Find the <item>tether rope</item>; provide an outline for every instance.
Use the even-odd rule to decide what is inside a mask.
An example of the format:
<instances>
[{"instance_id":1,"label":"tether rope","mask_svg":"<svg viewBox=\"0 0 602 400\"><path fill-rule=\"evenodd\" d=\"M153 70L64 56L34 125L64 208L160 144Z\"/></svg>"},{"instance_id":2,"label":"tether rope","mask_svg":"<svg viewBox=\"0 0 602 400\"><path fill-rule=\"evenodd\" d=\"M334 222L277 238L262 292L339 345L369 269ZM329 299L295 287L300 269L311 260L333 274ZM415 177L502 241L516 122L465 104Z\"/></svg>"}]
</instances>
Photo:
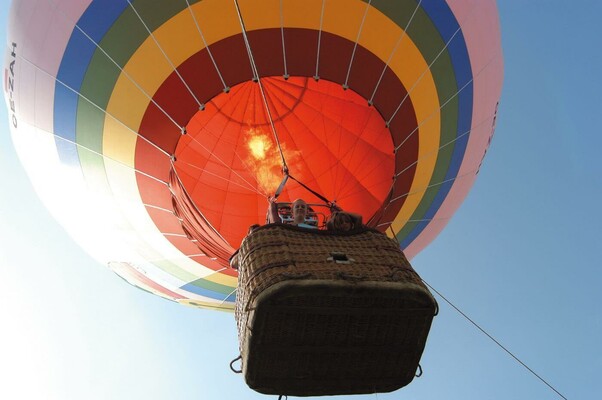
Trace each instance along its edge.
<instances>
[{"instance_id":1,"label":"tether rope","mask_svg":"<svg viewBox=\"0 0 602 400\"><path fill-rule=\"evenodd\" d=\"M485 335L499 347L509 355L517 362L530 372L534 376L547 386L563 399L568 400L565 396L538 374L531 368L508 349L499 341L478 324L459 308L427 282L421 278L422 282L430 289L434 292L457 312L481 332ZM393 235L393 237L399 245L400 243L392 227L389 227Z\"/></svg>"},{"instance_id":2,"label":"tether rope","mask_svg":"<svg viewBox=\"0 0 602 400\"><path fill-rule=\"evenodd\" d=\"M281 159L283 172L286 173L288 169L280 141L274 123L273 118L261 80L257 68L249 42L245 25L238 1L239 0L234 0L235 5L241 27L241 31L248 55L254 78L258 84L265 110L267 114L272 132L276 142Z\"/></svg>"},{"instance_id":3,"label":"tether rope","mask_svg":"<svg viewBox=\"0 0 602 400\"><path fill-rule=\"evenodd\" d=\"M547 386L562 398L562 399L567 400L567 398L563 395L554 387L527 365L520 359L490 334L486 331L478 324L466 314L462 311L449 300L438 291L434 288L428 283L422 279L425 285L426 285L449 305L481 332L487 336L491 340L500 348L513 358L516 361Z\"/></svg>"}]
</instances>

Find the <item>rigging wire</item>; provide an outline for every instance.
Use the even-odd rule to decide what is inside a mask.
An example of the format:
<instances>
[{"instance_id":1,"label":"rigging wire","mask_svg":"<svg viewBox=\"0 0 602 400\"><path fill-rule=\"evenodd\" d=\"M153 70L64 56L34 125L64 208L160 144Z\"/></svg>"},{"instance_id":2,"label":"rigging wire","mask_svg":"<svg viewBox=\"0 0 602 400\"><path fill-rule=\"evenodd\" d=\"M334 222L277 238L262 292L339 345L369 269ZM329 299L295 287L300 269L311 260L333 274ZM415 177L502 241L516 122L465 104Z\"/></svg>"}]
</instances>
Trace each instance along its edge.
<instances>
[{"instance_id":1,"label":"rigging wire","mask_svg":"<svg viewBox=\"0 0 602 400\"><path fill-rule=\"evenodd\" d=\"M76 94L107 115L153 147L161 152L162 154L171 159L173 155L171 155L138 132L129 127L124 123L110 113L103 109L76 90L71 87L25 58L24 56L19 56L25 61L41 72L55 80L69 90ZM146 173L96 151L81 144L70 140L52 132L47 132L50 134L65 141L90 151L98 155L121 164L126 167L130 168L139 173L163 184L167 185L167 182ZM265 194L258 191L255 187L236 172L232 170L232 172L250 186L247 188L227 178L219 177L231 183L236 184L258 194L265 195ZM201 146L209 153L210 157L216 158L219 162L228 167L227 164L218 157L194 137L191 136L192 140L193 141Z\"/></svg>"},{"instance_id":2,"label":"rigging wire","mask_svg":"<svg viewBox=\"0 0 602 400\"><path fill-rule=\"evenodd\" d=\"M260 192L253 184L248 181L241 175L212 151L208 148L193 135L188 135L191 139L191 141L199 145L204 150L209 154L209 158L213 157L221 164L228 169L232 173L242 180L245 183L249 186L249 190L261 195L265 195L265 193ZM222 178L234 184L235 182L226 178ZM207 172L206 169L197 166L197 168ZM210 130L205 127L204 130L211 132ZM179 161L176 159L177 163Z\"/></svg>"},{"instance_id":3,"label":"rigging wire","mask_svg":"<svg viewBox=\"0 0 602 400\"><path fill-rule=\"evenodd\" d=\"M56 139L69 143L90 152L91 153L101 157L104 159L114 162L124 167L142 175L148 178L164 185L168 187L168 183L154 176L129 165L123 162L108 156L92 149L86 146L47 130L38 126L32 125L36 130L52 136ZM157 209L164 211L171 212L170 211L158 206L142 203L145 206Z\"/></svg>"},{"instance_id":4,"label":"rigging wire","mask_svg":"<svg viewBox=\"0 0 602 400\"><path fill-rule=\"evenodd\" d=\"M200 110L204 108L204 104L200 102L192 90L186 82L180 73L177 67L175 66L150 29L130 0L126 0L134 12L157 46L158 48L181 81L197 104Z\"/></svg>"},{"instance_id":5,"label":"rigging wire","mask_svg":"<svg viewBox=\"0 0 602 400\"><path fill-rule=\"evenodd\" d=\"M471 175L475 173L477 170L477 168L470 170L461 175L456 175L455 177L444 180L436 183L430 184L425 187L417 189L413 191L403 194L391 199L389 203L390 204L403 198L411 195L423 192L433 187L440 186L445 184Z\"/></svg>"},{"instance_id":6,"label":"rigging wire","mask_svg":"<svg viewBox=\"0 0 602 400\"><path fill-rule=\"evenodd\" d=\"M347 189L350 186L352 186L352 181L359 180L359 175L371 173L384 163L386 159L382 159L380 163L371 169L366 169L364 161L368 159L372 154L371 152L365 151L357 163L354 171L352 171L347 167L340 181L344 182L340 185L339 195L342 195L347 190L348 192L352 189ZM360 129L360 134L356 136L351 147L350 151L346 153L344 157L347 157L350 153L350 158L354 158L360 142L368 144L374 150L374 146L373 146L363 138L368 126L372 119L373 115L368 115L363 125ZM385 130L388 128L382 126L381 130L385 131L385 134L389 134ZM343 156L338 160L338 164L341 163ZM348 179L349 175L353 179ZM379 152L377 149L376 151L377 155ZM347 193L346 196L351 195Z\"/></svg>"},{"instance_id":7,"label":"rigging wire","mask_svg":"<svg viewBox=\"0 0 602 400\"><path fill-rule=\"evenodd\" d=\"M390 54L374 89L370 99L367 104L372 105L373 101L377 91L381 83L385 73L394 55L406 34L415 15L420 7L423 0L419 0L412 14L405 27L402 31L401 35Z\"/></svg>"},{"instance_id":8,"label":"rigging wire","mask_svg":"<svg viewBox=\"0 0 602 400\"><path fill-rule=\"evenodd\" d=\"M181 159L177 159L176 162L186 165L201 172L202 173L210 175L216 178L227 182L237 186L241 188L263 196L264 194L257 190L253 187L248 187L232 180L203 168L188 162L182 161Z\"/></svg>"},{"instance_id":9,"label":"rigging wire","mask_svg":"<svg viewBox=\"0 0 602 400\"><path fill-rule=\"evenodd\" d=\"M462 92L466 88L470 86L490 64L498 58L502 53L496 53L492 58L487 61L479 71L459 89L435 110L420 122L406 137L400 144L395 147L394 151L398 151L413 134L418 131L420 127L430 120L440 111Z\"/></svg>"},{"instance_id":10,"label":"rigging wire","mask_svg":"<svg viewBox=\"0 0 602 400\"><path fill-rule=\"evenodd\" d=\"M237 288L236 288L231 292L220 302L218 306L215 307L219 308L223 307L224 303L228 300L228 298L235 294L237 292Z\"/></svg>"},{"instance_id":11,"label":"rigging wire","mask_svg":"<svg viewBox=\"0 0 602 400\"><path fill-rule=\"evenodd\" d=\"M321 43L321 39L323 28L325 5L326 0L322 0L322 5L320 17L320 26L318 34L317 47L316 63L315 74L313 78L317 81L320 79L319 76L319 65L320 55Z\"/></svg>"},{"instance_id":12,"label":"rigging wire","mask_svg":"<svg viewBox=\"0 0 602 400\"><path fill-rule=\"evenodd\" d=\"M387 126L389 126L394 118L410 95L417 86L418 84L435 63L441 56L449 46L458 33L463 29L461 28L469 19L471 17L475 14L476 7L470 9L469 14L465 18L462 24L458 23L458 27L456 30L447 41L444 46L440 51L428 65L422 73L416 80L412 86L407 92L398 106L389 119L386 123Z\"/></svg>"},{"instance_id":13,"label":"rigging wire","mask_svg":"<svg viewBox=\"0 0 602 400\"><path fill-rule=\"evenodd\" d=\"M214 66L223 86L223 91L228 94L230 87L226 83L216 62L203 34L197 19L193 11L189 0L185 0L187 5L188 10L189 10L195 25L203 43L205 49L206 49L209 56Z\"/></svg>"},{"instance_id":14,"label":"rigging wire","mask_svg":"<svg viewBox=\"0 0 602 400\"><path fill-rule=\"evenodd\" d=\"M71 87L67 84L61 80L37 65L28 59L21 55L17 56L27 63L32 66L37 70L46 75L52 79L60 84L67 89L83 99L102 112L113 119L129 131L134 134L138 137L146 142L160 152L168 157L172 156L164 150L159 146L133 129L104 109L92 101L75 89Z\"/></svg>"},{"instance_id":15,"label":"rigging wire","mask_svg":"<svg viewBox=\"0 0 602 400\"><path fill-rule=\"evenodd\" d=\"M500 53L496 53L492 58L487 61L479 71L453 95L448 99L429 115L418 124L399 145L395 147L394 151L397 152L407 141L423 125L447 105L462 91L471 84L474 80L478 78L489 65L501 55ZM396 182L396 178L409 169L413 165L410 165L395 175L394 179L391 184L390 192L392 193ZM469 131L463 133L456 137L452 142L453 142L465 135L469 135L472 130L488 120L486 119L478 123L475 127L471 127ZM405 194L390 200L385 209L393 202L412 193L407 193ZM416 164L420 159L412 163ZM381 224L378 226L387 225L385 224ZM492 118L495 118L495 112ZM429 189L427 188L423 189L424 190ZM442 145L439 150L443 147ZM476 172L478 172L477 168Z\"/></svg>"},{"instance_id":16,"label":"rigging wire","mask_svg":"<svg viewBox=\"0 0 602 400\"><path fill-rule=\"evenodd\" d=\"M391 116L386 123L388 127L394 118L398 113L401 108L407 99L422 79L431 68L434 64L444 52L455 37L461 30L460 26L454 33L445 45L440 51L437 55L428 65L419 77L415 81L412 86L407 92Z\"/></svg>"},{"instance_id":17,"label":"rigging wire","mask_svg":"<svg viewBox=\"0 0 602 400\"><path fill-rule=\"evenodd\" d=\"M367 15L371 5L372 0L370 0L366 3L366 7L360 24L352 52L349 63L346 78L344 84L342 85L345 90L349 89L348 83L354 59L358 44L362 31Z\"/></svg>"},{"instance_id":18,"label":"rigging wire","mask_svg":"<svg viewBox=\"0 0 602 400\"><path fill-rule=\"evenodd\" d=\"M277 145L281 159L282 167L284 174L288 174L288 169L282 148L273 119L272 113L268 103L265 91L259 75L252 51L250 46L244 21L239 5L238 0L234 0L235 7L237 12L243 38L250 62L254 78L254 80L258 83L264 107L269 120L271 129Z\"/></svg>"},{"instance_id":19,"label":"rigging wire","mask_svg":"<svg viewBox=\"0 0 602 400\"><path fill-rule=\"evenodd\" d=\"M284 25L283 4L283 0L280 0L279 8L280 14L280 24L281 36L282 46L283 56L284 74L283 76L286 81L289 77L290 77L288 73L287 67L286 52L285 44L284 29Z\"/></svg>"},{"instance_id":20,"label":"rigging wire","mask_svg":"<svg viewBox=\"0 0 602 400\"><path fill-rule=\"evenodd\" d=\"M136 80L131 77L131 75L120 66L92 37L81 28L78 24L71 20L63 10L55 4L53 0L45 0L54 6L56 10L60 12L66 20L74 24L75 28L81 33L105 55L107 59L111 61L130 82L172 122L181 132L184 128L177 122L164 110L140 85Z\"/></svg>"},{"instance_id":21,"label":"rigging wire","mask_svg":"<svg viewBox=\"0 0 602 400\"><path fill-rule=\"evenodd\" d=\"M162 184L169 188L169 183L162 180L113 158L98 152L88 147L61 136L37 126L32 126L38 131L74 145L79 148L81 148L104 159L109 160L135 172L145 176ZM173 211L159 206L130 200L126 198L126 202L136 205L140 205L165 212L181 220L181 219L177 217ZM159 258L155 260L146 260L152 263L152 261L169 261L177 259L190 259L197 256L207 256L204 254L199 254L187 255L183 254L183 256L178 258L172 257ZM174 237L189 238L186 235L177 233L160 232L160 234L165 237ZM226 268L222 268L211 273L209 276L224 270ZM140 234L143 231L137 230Z\"/></svg>"},{"instance_id":22,"label":"rigging wire","mask_svg":"<svg viewBox=\"0 0 602 400\"><path fill-rule=\"evenodd\" d=\"M331 208L335 203L334 201L331 201L321 194L316 191L312 189L308 186L288 173L288 171L285 171L285 175L274 197L277 198L280 194L286 183L289 178L297 182L301 186L308 191L318 198L323 201ZM304 125L307 129L307 131L313 134L313 132L307 124L294 113L292 115L299 120L300 123ZM294 144L295 140L294 135L291 138ZM308 107L314 109L310 104ZM271 103L275 103L274 99ZM285 126L282 127L286 130Z\"/></svg>"},{"instance_id":23,"label":"rigging wire","mask_svg":"<svg viewBox=\"0 0 602 400\"><path fill-rule=\"evenodd\" d=\"M395 177L399 177L406 172L412 167L417 164L421 161L425 160L439 154L442 149L454 143L465 136L470 135L473 131L482 126L487 122L490 122L495 117L495 113L494 115L489 116L468 130L455 137L451 140L442 145L437 149L424 154L399 172L395 174Z\"/></svg>"}]
</instances>

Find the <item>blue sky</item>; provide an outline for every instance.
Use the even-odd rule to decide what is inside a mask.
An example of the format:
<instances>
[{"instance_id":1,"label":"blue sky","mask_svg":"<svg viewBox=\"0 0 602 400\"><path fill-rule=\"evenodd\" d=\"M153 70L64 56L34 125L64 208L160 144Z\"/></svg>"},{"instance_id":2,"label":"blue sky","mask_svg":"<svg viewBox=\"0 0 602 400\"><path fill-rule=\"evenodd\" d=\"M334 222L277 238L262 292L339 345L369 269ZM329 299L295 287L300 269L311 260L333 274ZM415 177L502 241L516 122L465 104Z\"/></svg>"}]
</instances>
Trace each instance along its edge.
<instances>
[{"instance_id":1,"label":"blue sky","mask_svg":"<svg viewBox=\"0 0 602 400\"><path fill-rule=\"evenodd\" d=\"M602 314L600 310L602 215L602 169L600 159L602 140L597 119L602 112L602 61L599 50L601 4L597 1L505 0L499 2L505 65L505 80L494 139L472 192L442 234L412 262L423 277L569 399L602 399ZM200 399L269 398L246 389L242 377L229 371L228 362L239 354L233 315L183 307L132 288L77 247L39 202L14 152L4 109L0 112L0 180L3 184L0 201L0 399ZM440 299L441 313L435 320L421 363L425 374L401 391L375 396L355 396L349 398L416 399L551 399L560 398ZM6 22L9 1L0 0L0 18ZM6 41L4 27L0 32L2 42Z\"/></svg>"}]
</instances>

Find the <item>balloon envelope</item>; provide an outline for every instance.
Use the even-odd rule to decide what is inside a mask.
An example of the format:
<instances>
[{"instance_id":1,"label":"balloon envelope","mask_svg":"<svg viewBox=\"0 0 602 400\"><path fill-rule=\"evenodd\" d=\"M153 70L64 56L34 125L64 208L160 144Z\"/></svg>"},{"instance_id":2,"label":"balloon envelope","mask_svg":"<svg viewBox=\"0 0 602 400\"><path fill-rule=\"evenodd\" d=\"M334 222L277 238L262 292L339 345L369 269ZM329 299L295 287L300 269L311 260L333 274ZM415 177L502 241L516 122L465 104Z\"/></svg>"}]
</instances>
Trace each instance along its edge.
<instances>
[{"instance_id":1,"label":"balloon envelope","mask_svg":"<svg viewBox=\"0 0 602 400\"><path fill-rule=\"evenodd\" d=\"M264 222L267 200L282 180L282 159L294 177L343 208L363 215L368 224L396 237L410 258L435 238L464 199L474 181L493 135L503 73L499 25L495 0L402 1L320 0L87 1L61 0L50 1L17 0L12 3L5 61L5 93L15 147L38 193L53 214L81 246L135 286L183 304L229 310L234 304L237 272L226 266L227 257L240 243L250 225ZM291 201L301 196L309 202L321 201L297 183L290 180L279 199Z\"/></svg>"}]
</instances>

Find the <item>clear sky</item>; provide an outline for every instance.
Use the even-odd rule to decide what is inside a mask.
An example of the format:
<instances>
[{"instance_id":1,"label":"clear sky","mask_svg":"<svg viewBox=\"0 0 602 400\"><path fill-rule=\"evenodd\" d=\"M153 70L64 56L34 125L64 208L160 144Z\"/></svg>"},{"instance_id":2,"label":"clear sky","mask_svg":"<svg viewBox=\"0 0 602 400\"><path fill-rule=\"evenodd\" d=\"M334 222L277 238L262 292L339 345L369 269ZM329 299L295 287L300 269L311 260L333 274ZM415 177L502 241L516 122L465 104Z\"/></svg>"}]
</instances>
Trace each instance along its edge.
<instances>
[{"instance_id":1,"label":"clear sky","mask_svg":"<svg viewBox=\"0 0 602 400\"><path fill-rule=\"evenodd\" d=\"M602 228L602 169L601 165L602 133L597 119L602 113L602 61L600 50L602 3L597 0L500 0L499 4L505 65L505 80L494 139L473 190L442 234L412 262L424 278L569 399L602 399L602 314L600 307ZM247 389L241 376L233 374L227 365L238 353L234 315L188 308L136 290L78 248L50 216L36 196L16 156L9 133L5 107L0 112L0 270L0 399L251 399L270 398ZM553 399L560 398L439 298L441 312L434 322L421 363L425 373L407 387L394 393L340 398L417 399ZM0 20L5 23L10 2L0 0ZM1 43L6 42L5 27L0 30Z\"/></svg>"}]
</instances>

